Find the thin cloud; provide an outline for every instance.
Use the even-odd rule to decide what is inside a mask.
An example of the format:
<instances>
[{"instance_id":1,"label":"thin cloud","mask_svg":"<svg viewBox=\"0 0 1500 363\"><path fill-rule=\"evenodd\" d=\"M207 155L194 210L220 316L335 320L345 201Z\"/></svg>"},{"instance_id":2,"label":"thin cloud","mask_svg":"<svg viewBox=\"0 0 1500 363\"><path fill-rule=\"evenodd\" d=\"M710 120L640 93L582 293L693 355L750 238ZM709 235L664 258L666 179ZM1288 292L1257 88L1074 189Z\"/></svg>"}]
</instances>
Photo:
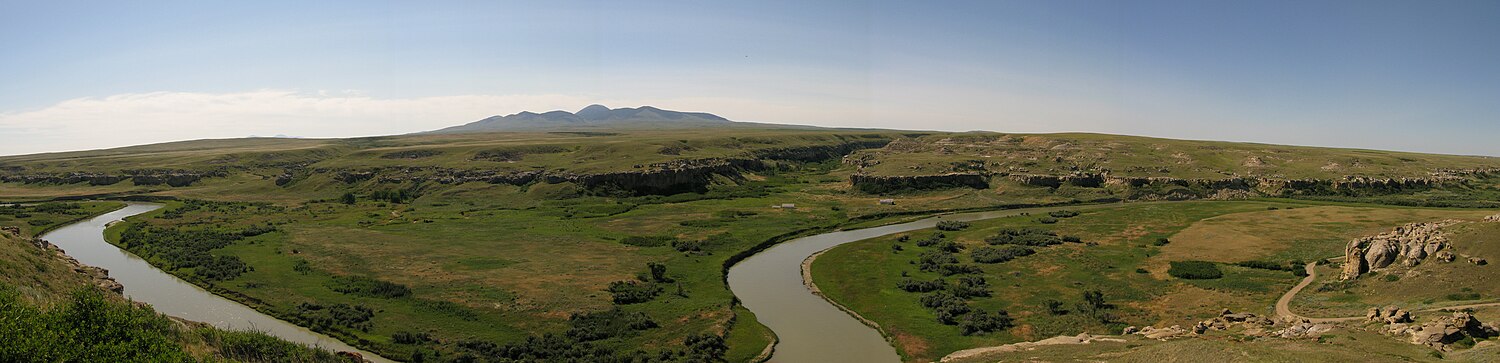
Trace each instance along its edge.
<instances>
[{"instance_id":1,"label":"thin cloud","mask_svg":"<svg viewBox=\"0 0 1500 363\"><path fill-rule=\"evenodd\" d=\"M308 93L280 90L262 90L253 92L225 93L155 92L72 99L38 110L0 114L0 131L8 141L0 145L0 155L104 148L188 139L283 135L310 137L341 137L398 134L434 129L471 121L501 113L531 110L574 109L595 101L581 97L554 95L469 95L392 99L375 98L354 92L326 92Z\"/></svg>"}]
</instances>

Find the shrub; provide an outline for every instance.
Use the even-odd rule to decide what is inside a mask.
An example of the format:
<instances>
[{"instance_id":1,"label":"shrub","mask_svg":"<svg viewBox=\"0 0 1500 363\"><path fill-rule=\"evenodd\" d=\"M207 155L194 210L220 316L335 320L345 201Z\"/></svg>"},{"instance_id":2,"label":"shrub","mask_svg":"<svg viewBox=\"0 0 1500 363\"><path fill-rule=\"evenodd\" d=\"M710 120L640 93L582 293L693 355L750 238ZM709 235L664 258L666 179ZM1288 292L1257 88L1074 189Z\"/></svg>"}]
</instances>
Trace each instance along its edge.
<instances>
[{"instance_id":1,"label":"shrub","mask_svg":"<svg viewBox=\"0 0 1500 363\"><path fill-rule=\"evenodd\" d=\"M967 222L957 221L941 221L937 223L936 228L943 231L957 231L965 229L971 225Z\"/></svg>"},{"instance_id":2,"label":"shrub","mask_svg":"<svg viewBox=\"0 0 1500 363\"><path fill-rule=\"evenodd\" d=\"M667 283L675 281L665 275L667 269L666 265L659 263L652 262L647 263L649 278L642 278L643 281L659 283Z\"/></svg>"},{"instance_id":3,"label":"shrub","mask_svg":"<svg viewBox=\"0 0 1500 363\"><path fill-rule=\"evenodd\" d=\"M1036 253L1031 248L1017 245L1008 245L997 248L993 247L981 247L971 252L971 256L974 261L978 263L1001 263L1006 262L1018 257L1026 256Z\"/></svg>"},{"instance_id":4,"label":"shrub","mask_svg":"<svg viewBox=\"0 0 1500 363\"><path fill-rule=\"evenodd\" d=\"M407 296L411 294L410 289L404 285L362 276L335 276L330 284L330 288L337 292L360 296L382 298L397 298Z\"/></svg>"},{"instance_id":5,"label":"shrub","mask_svg":"<svg viewBox=\"0 0 1500 363\"><path fill-rule=\"evenodd\" d=\"M959 298L986 297L991 295L987 281L981 276L966 276L958 278L959 284L951 289L952 293Z\"/></svg>"},{"instance_id":6,"label":"shrub","mask_svg":"<svg viewBox=\"0 0 1500 363\"><path fill-rule=\"evenodd\" d=\"M678 240L675 237L665 236L629 236L622 239L620 242L627 245L642 247L655 247L666 246Z\"/></svg>"},{"instance_id":7,"label":"shrub","mask_svg":"<svg viewBox=\"0 0 1500 363\"><path fill-rule=\"evenodd\" d=\"M1082 241L1080 237L1070 235L1066 235L1061 238L1063 242L1076 243L1081 243Z\"/></svg>"},{"instance_id":8,"label":"shrub","mask_svg":"<svg viewBox=\"0 0 1500 363\"><path fill-rule=\"evenodd\" d=\"M986 239L987 243L993 245L1017 245L1038 247L1055 245L1063 243L1062 239L1058 237L1055 233L1045 230L1032 228L1021 228L1019 229L1010 228L1000 230L997 234Z\"/></svg>"},{"instance_id":9,"label":"shrub","mask_svg":"<svg viewBox=\"0 0 1500 363\"><path fill-rule=\"evenodd\" d=\"M1062 210L1060 211L1053 211L1048 213L1048 216L1055 218L1069 218L1074 217L1080 215L1080 213L1076 211L1066 210Z\"/></svg>"},{"instance_id":10,"label":"shrub","mask_svg":"<svg viewBox=\"0 0 1500 363\"><path fill-rule=\"evenodd\" d=\"M994 313L989 313L979 310L968 312L958 324L961 330L961 334L967 336L987 333L1007 329L1013 326L1013 320L1005 310L999 310Z\"/></svg>"},{"instance_id":11,"label":"shrub","mask_svg":"<svg viewBox=\"0 0 1500 363\"><path fill-rule=\"evenodd\" d=\"M640 303L651 301L662 291L661 287L653 283L646 283L634 281L617 281L610 284L606 291L611 292L613 304L622 305Z\"/></svg>"},{"instance_id":12,"label":"shrub","mask_svg":"<svg viewBox=\"0 0 1500 363\"><path fill-rule=\"evenodd\" d=\"M1172 261L1168 271L1169 275L1179 278L1186 279L1217 279L1222 277L1223 273L1219 269L1215 263L1206 261Z\"/></svg>"},{"instance_id":13,"label":"shrub","mask_svg":"<svg viewBox=\"0 0 1500 363\"><path fill-rule=\"evenodd\" d=\"M617 307L606 311L583 314L575 314L570 317L572 327L566 332L567 336L581 342L593 341L631 334L640 331L659 327L658 323L642 312L627 313Z\"/></svg>"},{"instance_id":14,"label":"shrub","mask_svg":"<svg viewBox=\"0 0 1500 363\"><path fill-rule=\"evenodd\" d=\"M1060 301L1052 299L1050 299L1044 303L1044 307L1049 314L1054 316L1065 315L1069 311L1063 308L1064 304Z\"/></svg>"},{"instance_id":15,"label":"shrub","mask_svg":"<svg viewBox=\"0 0 1500 363\"><path fill-rule=\"evenodd\" d=\"M977 266L966 264L947 264L939 266L938 271L940 273L944 276L949 276L961 274L978 274L983 272L983 270Z\"/></svg>"},{"instance_id":16,"label":"shrub","mask_svg":"<svg viewBox=\"0 0 1500 363\"><path fill-rule=\"evenodd\" d=\"M315 330L324 331L340 328L349 328L367 332L371 326L370 320L374 316L374 311L367 307L340 303L329 305L323 305L311 303L302 303L296 307L293 318L299 325L307 326Z\"/></svg>"},{"instance_id":17,"label":"shrub","mask_svg":"<svg viewBox=\"0 0 1500 363\"><path fill-rule=\"evenodd\" d=\"M908 277L897 283L897 287L902 290L908 292L929 292L944 289L945 285L944 281L941 279L937 279L930 281L920 281Z\"/></svg>"},{"instance_id":18,"label":"shrub","mask_svg":"<svg viewBox=\"0 0 1500 363\"><path fill-rule=\"evenodd\" d=\"M1246 261L1235 263L1238 266L1257 269L1280 271L1293 271L1302 269L1301 264L1294 263L1292 264L1280 264L1272 262L1251 260L1252 261Z\"/></svg>"},{"instance_id":19,"label":"shrub","mask_svg":"<svg viewBox=\"0 0 1500 363\"><path fill-rule=\"evenodd\" d=\"M1158 238L1151 244L1154 246L1164 246L1170 243L1170 240L1166 238Z\"/></svg>"},{"instance_id":20,"label":"shrub","mask_svg":"<svg viewBox=\"0 0 1500 363\"><path fill-rule=\"evenodd\" d=\"M173 322L146 307L110 300L99 290L90 288L77 290L68 300L47 309L28 304L16 289L8 285L0 285L0 361L9 362L135 361L168 362L188 362L193 361L176 340L178 333Z\"/></svg>"},{"instance_id":21,"label":"shrub","mask_svg":"<svg viewBox=\"0 0 1500 363\"><path fill-rule=\"evenodd\" d=\"M217 257L209 259L195 268L194 275L207 280L218 281L234 279L240 275L253 269L236 256L217 256Z\"/></svg>"},{"instance_id":22,"label":"shrub","mask_svg":"<svg viewBox=\"0 0 1500 363\"><path fill-rule=\"evenodd\" d=\"M1054 224L1060 221L1056 218L1048 216L1044 217L1042 217L1037 219L1036 221L1043 224Z\"/></svg>"},{"instance_id":23,"label":"shrub","mask_svg":"<svg viewBox=\"0 0 1500 363\"><path fill-rule=\"evenodd\" d=\"M951 241L943 241L934 245L933 244L934 249L941 251L947 252L954 253L961 251L964 247L961 245Z\"/></svg>"},{"instance_id":24,"label":"shrub","mask_svg":"<svg viewBox=\"0 0 1500 363\"><path fill-rule=\"evenodd\" d=\"M392 342L399 344L421 344L430 341L430 336L424 332L412 332L403 330L392 334Z\"/></svg>"},{"instance_id":25,"label":"shrub","mask_svg":"<svg viewBox=\"0 0 1500 363\"><path fill-rule=\"evenodd\" d=\"M957 257L951 253L940 251L929 251L921 253L918 257L919 268L924 271L938 271L942 265L959 263Z\"/></svg>"}]
</instances>

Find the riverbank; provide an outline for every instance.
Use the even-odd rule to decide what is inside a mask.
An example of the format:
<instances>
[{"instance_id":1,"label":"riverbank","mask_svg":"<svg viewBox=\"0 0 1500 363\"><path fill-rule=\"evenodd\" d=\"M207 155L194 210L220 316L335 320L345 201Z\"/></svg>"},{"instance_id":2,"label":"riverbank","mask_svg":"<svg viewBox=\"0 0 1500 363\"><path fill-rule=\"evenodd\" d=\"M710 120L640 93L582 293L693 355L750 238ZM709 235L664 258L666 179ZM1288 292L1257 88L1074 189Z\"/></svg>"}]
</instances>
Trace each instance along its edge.
<instances>
[{"instance_id":1,"label":"riverbank","mask_svg":"<svg viewBox=\"0 0 1500 363\"><path fill-rule=\"evenodd\" d=\"M392 362L374 354L357 349L335 339L323 336L292 324L260 313L250 308L206 291L156 268L144 260L105 241L104 228L127 217L158 210L162 205L131 203L122 208L57 229L41 237L64 251L73 251L66 255L84 265L97 266L123 287L123 295L131 300L150 305L160 313L184 320L198 322L223 329L255 330L312 347L329 348L334 351L355 353L373 362Z\"/></svg>"}]
</instances>

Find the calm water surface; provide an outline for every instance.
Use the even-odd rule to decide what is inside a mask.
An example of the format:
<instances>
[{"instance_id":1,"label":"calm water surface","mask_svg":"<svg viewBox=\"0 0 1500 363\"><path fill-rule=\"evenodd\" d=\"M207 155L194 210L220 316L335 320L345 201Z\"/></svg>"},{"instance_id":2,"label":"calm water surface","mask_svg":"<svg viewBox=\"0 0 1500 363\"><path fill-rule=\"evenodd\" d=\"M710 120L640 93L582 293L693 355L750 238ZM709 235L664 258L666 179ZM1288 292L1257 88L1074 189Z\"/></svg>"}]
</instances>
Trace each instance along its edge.
<instances>
[{"instance_id":1,"label":"calm water surface","mask_svg":"<svg viewBox=\"0 0 1500 363\"><path fill-rule=\"evenodd\" d=\"M110 275L125 287L124 295L133 300L148 303L161 313L189 320L208 323L220 328L239 330L259 330L286 340L338 351L358 352L367 359L378 362L392 362L373 354L356 349L340 341L264 314L233 301L214 294L159 270L140 258L104 241L103 232L107 224L135 215L162 208L155 204L131 203L127 207L89 220L66 226L41 236L84 264L108 269Z\"/></svg>"}]
</instances>

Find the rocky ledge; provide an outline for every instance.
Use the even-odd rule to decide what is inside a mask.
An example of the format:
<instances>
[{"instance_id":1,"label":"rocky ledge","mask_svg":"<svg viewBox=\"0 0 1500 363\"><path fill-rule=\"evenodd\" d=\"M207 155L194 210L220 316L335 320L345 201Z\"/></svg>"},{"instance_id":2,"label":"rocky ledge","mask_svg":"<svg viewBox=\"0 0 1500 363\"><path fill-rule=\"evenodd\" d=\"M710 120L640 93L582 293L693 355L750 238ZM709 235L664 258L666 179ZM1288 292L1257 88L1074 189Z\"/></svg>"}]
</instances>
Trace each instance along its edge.
<instances>
[{"instance_id":1,"label":"rocky ledge","mask_svg":"<svg viewBox=\"0 0 1500 363\"><path fill-rule=\"evenodd\" d=\"M1402 338L1412 344L1423 345L1442 351L1451 351L1451 345L1466 338L1483 339L1500 336L1500 330L1493 325L1482 323L1467 312L1453 312L1451 316L1437 318L1424 324L1416 324L1407 311L1393 307L1373 308L1367 314L1367 321L1383 324L1381 332L1388 335Z\"/></svg>"},{"instance_id":2,"label":"rocky ledge","mask_svg":"<svg viewBox=\"0 0 1500 363\"><path fill-rule=\"evenodd\" d=\"M50 174L12 174L0 175L0 182L8 182L32 184L66 184L87 183L94 186L111 185L130 179L135 185L166 185L174 187L187 186L209 177L222 177L227 176L227 172L222 170L205 172L182 170L144 169L142 170L124 170L117 174L103 173L89 173L77 172Z\"/></svg>"},{"instance_id":3,"label":"rocky ledge","mask_svg":"<svg viewBox=\"0 0 1500 363\"><path fill-rule=\"evenodd\" d=\"M1385 268L1399 261L1402 266L1412 267L1421 263L1430 256L1436 256L1442 261L1453 261L1452 251L1445 251L1449 245L1448 239L1441 229L1459 222L1451 220L1440 222L1412 223L1398 227L1391 231L1377 235L1358 238L1350 241L1346 248L1346 254L1340 279L1350 280L1376 269Z\"/></svg>"},{"instance_id":4,"label":"rocky ledge","mask_svg":"<svg viewBox=\"0 0 1500 363\"><path fill-rule=\"evenodd\" d=\"M34 246L50 253L58 260L75 272L83 275L89 277L94 285L102 289L116 293L123 293L124 286L109 276L108 270L98 267L83 264L71 256L67 255L64 251L51 243L45 240L38 238L33 238L30 241Z\"/></svg>"}]
</instances>

